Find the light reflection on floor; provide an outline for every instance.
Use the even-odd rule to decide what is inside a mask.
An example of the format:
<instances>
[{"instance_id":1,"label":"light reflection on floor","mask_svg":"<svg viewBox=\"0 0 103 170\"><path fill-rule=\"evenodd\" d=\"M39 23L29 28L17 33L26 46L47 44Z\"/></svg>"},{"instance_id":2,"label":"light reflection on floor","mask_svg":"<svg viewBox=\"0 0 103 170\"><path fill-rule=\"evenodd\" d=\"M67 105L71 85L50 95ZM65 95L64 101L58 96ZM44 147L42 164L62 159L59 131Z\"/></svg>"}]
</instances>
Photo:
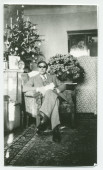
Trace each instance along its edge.
<instances>
[{"instance_id":1,"label":"light reflection on floor","mask_svg":"<svg viewBox=\"0 0 103 170\"><path fill-rule=\"evenodd\" d=\"M12 133L10 134L9 135L7 140L7 144L11 144L12 143L14 138L14 134Z\"/></svg>"},{"instance_id":2,"label":"light reflection on floor","mask_svg":"<svg viewBox=\"0 0 103 170\"><path fill-rule=\"evenodd\" d=\"M11 145L16 138L20 135L21 135L22 131L23 130L19 129L15 131L8 134L4 136L4 147L6 147L7 145L7 147ZM10 151L11 150L7 149L5 157L8 158L10 157Z\"/></svg>"},{"instance_id":3,"label":"light reflection on floor","mask_svg":"<svg viewBox=\"0 0 103 170\"><path fill-rule=\"evenodd\" d=\"M14 134L12 133L11 132L8 136L6 144L7 145L9 146L13 141L14 137ZM9 153L10 155L9 150L9 148L6 152L6 156L4 157L9 158Z\"/></svg>"},{"instance_id":4,"label":"light reflection on floor","mask_svg":"<svg viewBox=\"0 0 103 170\"><path fill-rule=\"evenodd\" d=\"M4 157L9 158L9 148L6 152L6 156Z\"/></svg>"}]
</instances>

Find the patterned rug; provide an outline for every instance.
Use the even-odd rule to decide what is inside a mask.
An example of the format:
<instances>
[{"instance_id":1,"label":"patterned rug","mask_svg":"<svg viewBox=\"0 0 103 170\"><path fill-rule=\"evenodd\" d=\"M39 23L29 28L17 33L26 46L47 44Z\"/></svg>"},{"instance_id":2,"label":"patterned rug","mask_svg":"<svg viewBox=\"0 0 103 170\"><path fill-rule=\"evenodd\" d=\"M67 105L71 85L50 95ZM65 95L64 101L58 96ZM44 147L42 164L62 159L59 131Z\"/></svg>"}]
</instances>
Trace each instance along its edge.
<instances>
[{"instance_id":1,"label":"patterned rug","mask_svg":"<svg viewBox=\"0 0 103 170\"><path fill-rule=\"evenodd\" d=\"M52 134L50 133L45 133L39 136L40 135L35 134L35 125L33 124L20 135L13 142L10 146L5 147L5 155L4 153L5 159L5 166L93 166L97 161L97 120L92 118L88 118L90 119L79 119L77 125L76 129L71 129L70 127L66 127L63 129L61 129L61 133L62 139L60 143L59 144L52 141ZM9 153L9 155L7 158L7 153Z\"/></svg>"}]
</instances>

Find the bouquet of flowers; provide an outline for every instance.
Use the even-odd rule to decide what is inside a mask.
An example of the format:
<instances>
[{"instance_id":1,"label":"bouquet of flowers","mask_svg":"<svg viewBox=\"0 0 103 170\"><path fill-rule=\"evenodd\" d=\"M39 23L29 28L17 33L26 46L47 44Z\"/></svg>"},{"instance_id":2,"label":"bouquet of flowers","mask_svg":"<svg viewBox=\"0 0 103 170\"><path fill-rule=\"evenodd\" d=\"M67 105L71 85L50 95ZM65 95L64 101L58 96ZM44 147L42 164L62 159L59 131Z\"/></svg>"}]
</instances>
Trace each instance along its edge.
<instances>
[{"instance_id":1,"label":"bouquet of flowers","mask_svg":"<svg viewBox=\"0 0 103 170\"><path fill-rule=\"evenodd\" d=\"M68 79L74 82L79 82L83 80L84 76L84 69L82 68L77 60L78 59L74 57L70 54L64 55L58 54L50 58L48 65L49 65L49 73L52 74L56 74L56 76L57 76L59 80L64 81L68 80Z\"/></svg>"}]
</instances>

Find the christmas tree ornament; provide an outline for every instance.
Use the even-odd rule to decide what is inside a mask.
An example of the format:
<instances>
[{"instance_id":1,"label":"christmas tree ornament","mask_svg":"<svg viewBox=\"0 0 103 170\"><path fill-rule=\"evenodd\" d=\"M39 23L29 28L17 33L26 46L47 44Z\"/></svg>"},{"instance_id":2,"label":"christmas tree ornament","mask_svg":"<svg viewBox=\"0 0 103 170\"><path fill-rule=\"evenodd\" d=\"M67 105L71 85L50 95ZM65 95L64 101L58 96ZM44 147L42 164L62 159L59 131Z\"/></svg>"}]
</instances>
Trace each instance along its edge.
<instances>
[{"instance_id":1,"label":"christmas tree ornament","mask_svg":"<svg viewBox=\"0 0 103 170\"><path fill-rule=\"evenodd\" d=\"M12 18L11 16L10 20L11 30L12 28Z\"/></svg>"},{"instance_id":2,"label":"christmas tree ornament","mask_svg":"<svg viewBox=\"0 0 103 170\"><path fill-rule=\"evenodd\" d=\"M36 25L35 26L34 24L33 29L36 29Z\"/></svg>"},{"instance_id":3,"label":"christmas tree ornament","mask_svg":"<svg viewBox=\"0 0 103 170\"><path fill-rule=\"evenodd\" d=\"M41 43L39 41L38 46L41 46Z\"/></svg>"},{"instance_id":4,"label":"christmas tree ornament","mask_svg":"<svg viewBox=\"0 0 103 170\"><path fill-rule=\"evenodd\" d=\"M19 17L18 16L16 20L19 21Z\"/></svg>"},{"instance_id":5,"label":"christmas tree ornament","mask_svg":"<svg viewBox=\"0 0 103 170\"><path fill-rule=\"evenodd\" d=\"M22 50L21 55L24 55L26 53L23 51Z\"/></svg>"},{"instance_id":6,"label":"christmas tree ornament","mask_svg":"<svg viewBox=\"0 0 103 170\"><path fill-rule=\"evenodd\" d=\"M15 50L18 51L18 47L16 47Z\"/></svg>"},{"instance_id":7,"label":"christmas tree ornament","mask_svg":"<svg viewBox=\"0 0 103 170\"><path fill-rule=\"evenodd\" d=\"M35 57L33 53L32 56L33 59Z\"/></svg>"}]
</instances>

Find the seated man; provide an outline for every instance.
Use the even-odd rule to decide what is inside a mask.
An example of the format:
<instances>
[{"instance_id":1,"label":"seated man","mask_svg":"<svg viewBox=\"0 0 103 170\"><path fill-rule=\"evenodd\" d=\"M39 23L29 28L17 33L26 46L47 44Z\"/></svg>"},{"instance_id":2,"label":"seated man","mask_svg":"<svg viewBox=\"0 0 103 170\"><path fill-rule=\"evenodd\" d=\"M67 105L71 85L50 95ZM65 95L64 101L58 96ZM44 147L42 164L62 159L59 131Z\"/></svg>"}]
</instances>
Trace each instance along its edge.
<instances>
[{"instance_id":1,"label":"seated man","mask_svg":"<svg viewBox=\"0 0 103 170\"><path fill-rule=\"evenodd\" d=\"M33 91L34 94L38 92L42 93L43 99L43 101L40 110L40 114L42 118L42 119L38 126L37 127L37 133L38 133L43 130L45 130L46 127L50 119L51 122L51 126L53 131L53 140L59 142L60 140L60 134L58 126L60 124L59 115L59 109L58 111L59 104L59 100L58 96L60 96L65 99L65 95L64 97L62 92L66 89L66 88L65 84L63 84L59 81L55 75L51 75L46 72L48 67L47 63L44 61L40 61L39 63L38 61L38 66L39 74L35 76L30 78L30 79L26 84L23 89L24 92Z\"/></svg>"}]
</instances>

